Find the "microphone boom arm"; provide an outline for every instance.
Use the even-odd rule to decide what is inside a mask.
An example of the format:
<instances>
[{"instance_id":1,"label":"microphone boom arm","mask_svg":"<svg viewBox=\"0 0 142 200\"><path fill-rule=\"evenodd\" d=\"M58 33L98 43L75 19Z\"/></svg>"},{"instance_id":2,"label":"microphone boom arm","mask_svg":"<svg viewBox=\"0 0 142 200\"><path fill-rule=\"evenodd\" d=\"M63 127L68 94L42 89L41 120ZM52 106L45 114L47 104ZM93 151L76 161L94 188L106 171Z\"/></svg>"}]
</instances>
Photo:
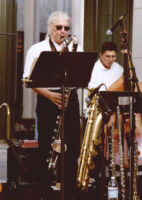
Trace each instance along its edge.
<instances>
[{"instance_id":1,"label":"microphone boom arm","mask_svg":"<svg viewBox=\"0 0 142 200\"><path fill-rule=\"evenodd\" d=\"M109 29L106 31L106 35L112 35L112 33L120 23L122 20L126 15L126 13L125 13L121 16L120 16L116 23Z\"/></svg>"}]
</instances>

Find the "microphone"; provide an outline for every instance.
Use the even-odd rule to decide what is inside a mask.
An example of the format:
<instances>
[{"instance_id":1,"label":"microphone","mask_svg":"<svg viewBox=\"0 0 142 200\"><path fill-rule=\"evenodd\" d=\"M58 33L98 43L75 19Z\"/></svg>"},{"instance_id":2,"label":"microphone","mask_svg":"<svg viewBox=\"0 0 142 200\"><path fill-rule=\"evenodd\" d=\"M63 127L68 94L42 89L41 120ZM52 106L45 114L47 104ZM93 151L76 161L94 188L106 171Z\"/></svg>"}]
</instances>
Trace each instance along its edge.
<instances>
[{"instance_id":1,"label":"microphone","mask_svg":"<svg viewBox=\"0 0 142 200\"><path fill-rule=\"evenodd\" d=\"M92 92L87 99L86 97L86 101L85 99L86 103L90 103L93 97L99 90L102 85L103 85L105 84L101 84L96 88L95 88L93 92Z\"/></svg>"},{"instance_id":2,"label":"microphone","mask_svg":"<svg viewBox=\"0 0 142 200\"><path fill-rule=\"evenodd\" d=\"M123 14L122 17L121 15L115 24L109 29L106 31L106 35L112 35L112 33L120 23L122 19L123 19L126 14L127 13Z\"/></svg>"}]
</instances>

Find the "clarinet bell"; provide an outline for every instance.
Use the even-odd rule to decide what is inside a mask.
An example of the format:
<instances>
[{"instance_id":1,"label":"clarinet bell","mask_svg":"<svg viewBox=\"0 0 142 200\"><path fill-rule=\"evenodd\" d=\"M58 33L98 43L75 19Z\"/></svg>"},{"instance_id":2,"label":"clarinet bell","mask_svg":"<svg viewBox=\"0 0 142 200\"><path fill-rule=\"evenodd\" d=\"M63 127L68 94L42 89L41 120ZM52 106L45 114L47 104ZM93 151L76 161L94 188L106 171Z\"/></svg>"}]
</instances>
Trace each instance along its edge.
<instances>
[{"instance_id":1,"label":"clarinet bell","mask_svg":"<svg viewBox=\"0 0 142 200\"><path fill-rule=\"evenodd\" d=\"M61 140L54 140L51 145L54 151L58 153L61 153ZM65 143L65 152L67 149L67 145Z\"/></svg>"}]
</instances>

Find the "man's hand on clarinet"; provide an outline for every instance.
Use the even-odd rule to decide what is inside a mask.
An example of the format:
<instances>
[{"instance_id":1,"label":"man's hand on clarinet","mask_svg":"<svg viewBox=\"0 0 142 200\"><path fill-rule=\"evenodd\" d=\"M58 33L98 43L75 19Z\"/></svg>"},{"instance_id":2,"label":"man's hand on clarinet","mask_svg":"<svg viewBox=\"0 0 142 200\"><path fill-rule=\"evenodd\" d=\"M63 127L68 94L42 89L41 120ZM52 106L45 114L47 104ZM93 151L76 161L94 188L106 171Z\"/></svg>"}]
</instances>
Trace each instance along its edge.
<instances>
[{"instance_id":1,"label":"man's hand on clarinet","mask_svg":"<svg viewBox=\"0 0 142 200\"><path fill-rule=\"evenodd\" d=\"M60 110L62 107L62 97L61 93L54 92L50 91L49 95L48 99L49 97L49 101L50 99Z\"/></svg>"},{"instance_id":2,"label":"man's hand on clarinet","mask_svg":"<svg viewBox=\"0 0 142 200\"><path fill-rule=\"evenodd\" d=\"M50 90L49 97L48 98L59 108L57 109L62 109L62 94L60 93L55 92L51 91ZM65 100L64 98L65 103L65 105L68 100L68 98L66 94L65 96Z\"/></svg>"}]
</instances>

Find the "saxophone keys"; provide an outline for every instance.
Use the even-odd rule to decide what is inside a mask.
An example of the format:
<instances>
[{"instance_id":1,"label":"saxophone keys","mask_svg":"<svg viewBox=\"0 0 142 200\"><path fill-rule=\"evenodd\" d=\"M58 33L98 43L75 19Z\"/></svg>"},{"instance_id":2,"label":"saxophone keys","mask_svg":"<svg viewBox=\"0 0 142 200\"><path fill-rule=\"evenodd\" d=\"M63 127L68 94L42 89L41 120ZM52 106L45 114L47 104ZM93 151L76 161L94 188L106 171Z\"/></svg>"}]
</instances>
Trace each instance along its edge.
<instances>
[{"instance_id":1,"label":"saxophone keys","mask_svg":"<svg viewBox=\"0 0 142 200\"><path fill-rule=\"evenodd\" d=\"M58 121L56 121L56 125L59 125L61 123Z\"/></svg>"},{"instance_id":2,"label":"saxophone keys","mask_svg":"<svg viewBox=\"0 0 142 200\"><path fill-rule=\"evenodd\" d=\"M52 151L49 151L50 156L52 153ZM47 160L48 160L48 159L47 158Z\"/></svg>"},{"instance_id":3,"label":"saxophone keys","mask_svg":"<svg viewBox=\"0 0 142 200\"><path fill-rule=\"evenodd\" d=\"M60 116L58 114L57 119L60 119Z\"/></svg>"},{"instance_id":4,"label":"saxophone keys","mask_svg":"<svg viewBox=\"0 0 142 200\"><path fill-rule=\"evenodd\" d=\"M58 132L57 129L54 129L53 132L56 133Z\"/></svg>"},{"instance_id":5,"label":"saxophone keys","mask_svg":"<svg viewBox=\"0 0 142 200\"><path fill-rule=\"evenodd\" d=\"M92 161L90 165L90 170L91 170L95 168L95 165Z\"/></svg>"}]
</instances>

